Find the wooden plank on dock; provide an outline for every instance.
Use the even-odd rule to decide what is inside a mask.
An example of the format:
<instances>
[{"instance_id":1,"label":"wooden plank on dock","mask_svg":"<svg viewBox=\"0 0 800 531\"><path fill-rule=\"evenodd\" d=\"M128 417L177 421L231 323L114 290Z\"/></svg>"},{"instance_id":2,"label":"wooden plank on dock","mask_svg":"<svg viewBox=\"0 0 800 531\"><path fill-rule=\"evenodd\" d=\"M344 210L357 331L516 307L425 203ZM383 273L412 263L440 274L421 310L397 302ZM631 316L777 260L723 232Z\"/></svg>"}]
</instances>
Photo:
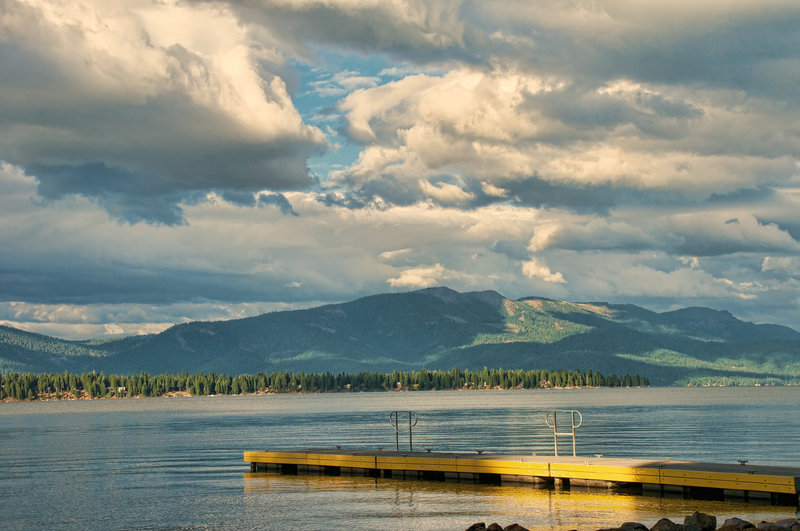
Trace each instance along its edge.
<instances>
[{"instance_id":1,"label":"wooden plank on dock","mask_svg":"<svg viewBox=\"0 0 800 531\"><path fill-rule=\"evenodd\" d=\"M429 477L472 475L479 477L517 478L523 481L538 478L553 480L575 480L621 484L641 484L750 492L760 492L797 497L800 484L800 468L649 460L643 459L621 459L597 457L554 457L530 455L495 455L448 452L415 452L352 450L338 448L278 451L244 452L244 461L250 463L255 470L260 465L297 466L340 469L344 468L359 469L378 473L382 471L418 472Z\"/></svg>"}]
</instances>

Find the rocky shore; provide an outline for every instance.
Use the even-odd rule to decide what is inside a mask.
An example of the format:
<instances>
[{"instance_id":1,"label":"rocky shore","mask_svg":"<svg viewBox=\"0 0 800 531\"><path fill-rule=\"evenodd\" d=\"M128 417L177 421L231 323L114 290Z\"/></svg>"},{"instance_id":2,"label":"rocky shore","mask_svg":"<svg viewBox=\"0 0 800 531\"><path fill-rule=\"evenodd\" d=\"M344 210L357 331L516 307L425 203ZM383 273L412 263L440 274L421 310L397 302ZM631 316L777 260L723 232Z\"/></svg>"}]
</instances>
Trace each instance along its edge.
<instances>
[{"instance_id":1,"label":"rocky shore","mask_svg":"<svg viewBox=\"0 0 800 531\"><path fill-rule=\"evenodd\" d=\"M626 522L617 527L612 527L597 529L597 531L735 531L752 529L762 531L800 531L800 521L795 518L784 519L774 522L763 521L756 524L737 518L728 518L717 528L717 518L711 515L697 512L685 517L683 523L676 523L664 517L651 527L637 522ZM503 527L496 523L487 525L481 521L468 527L465 531L531 531L516 523Z\"/></svg>"}]
</instances>

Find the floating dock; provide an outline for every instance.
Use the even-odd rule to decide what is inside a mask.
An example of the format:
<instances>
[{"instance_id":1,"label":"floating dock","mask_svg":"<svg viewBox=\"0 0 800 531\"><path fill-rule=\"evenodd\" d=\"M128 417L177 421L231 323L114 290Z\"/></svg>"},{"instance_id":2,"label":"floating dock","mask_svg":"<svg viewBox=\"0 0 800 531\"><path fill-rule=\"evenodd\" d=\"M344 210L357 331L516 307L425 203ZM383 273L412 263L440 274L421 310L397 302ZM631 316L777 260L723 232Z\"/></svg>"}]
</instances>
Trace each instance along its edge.
<instances>
[{"instance_id":1,"label":"floating dock","mask_svg":"<svg viewBox=\"0 0 800 531\"><path fill-rule=\"evenodd\" d=\"M253 451L244 453L244 461L250 464L251 472L269 471L290 474L361 475L370 477L470 482L500 485L528 483L543 487L568 488L572 485L681 494L688 498L722 500L728 498L765 498L778 505L793 505L800 508L800 468L750 465L745 461L735 464L684 462L669 460L626 459L596 457L569 457L526 455L500 455L480 453L468 453L353 450L339 448L272 451Z\"/></svg>"}]
</instances>

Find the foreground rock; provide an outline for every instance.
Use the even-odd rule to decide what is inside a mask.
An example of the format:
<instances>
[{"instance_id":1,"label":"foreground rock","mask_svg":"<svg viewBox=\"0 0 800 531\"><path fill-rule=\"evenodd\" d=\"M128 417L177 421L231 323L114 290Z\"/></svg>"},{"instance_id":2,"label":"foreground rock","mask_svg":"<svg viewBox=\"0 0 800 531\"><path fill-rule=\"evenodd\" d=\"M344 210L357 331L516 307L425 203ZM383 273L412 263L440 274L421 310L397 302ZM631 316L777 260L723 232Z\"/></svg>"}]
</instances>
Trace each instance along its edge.
<instances>
[{"instance_id":1,"label":"foreground rock","mask_svg":"<svg viewBox=\"0 0 800 531\"><path fill-rule=\"evenodd\" d=\"M603 528L596 531L729 531L736 531L750 529L762 531L800 531L800 520L793 518L785 519L774 522L762 521L757 525L739 518L730 518L725 520L719 528L717 528L717 517L699 512L695 512L691 515L685 517L682 524L673 522L666 518L660 519L656 524L649 528L643 524L636 522L626 522L617 527ZM480 522L468 527L466 531L528 531L526 528L516 523L503 527L496 523L492 523L487 527L485 523Z\"/></svg>"},{"instance_id":2,"label":"foreground rock","mask_svg":"<svg viewBox=\"0 0 800 531\"><path fill-rule=\"evenodd\" d=\"M528 529L516 523L503 527L496 523L492 523L487 528L486 523L480 522L474 524L467 529L467 531L529 531Z\"/></svg>"}]
</instances>

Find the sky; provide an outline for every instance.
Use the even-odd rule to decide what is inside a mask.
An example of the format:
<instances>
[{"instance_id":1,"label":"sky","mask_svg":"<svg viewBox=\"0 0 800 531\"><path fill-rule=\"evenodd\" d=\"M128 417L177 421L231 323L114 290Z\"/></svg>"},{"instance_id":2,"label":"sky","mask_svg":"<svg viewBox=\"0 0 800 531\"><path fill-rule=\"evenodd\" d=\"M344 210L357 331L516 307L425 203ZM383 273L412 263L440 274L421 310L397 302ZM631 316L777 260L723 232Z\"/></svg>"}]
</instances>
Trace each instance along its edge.
<instances>
[{"instance_id":1,"label":"sky","mask_svg":"<svg viewBox=\"0 0 800 531\"><path fill-rule=\"evenodd\" d=\"M800 327L800 4L795 0L731 0L644 2L637 0L230 0L226 1L122 0L0 0L0 324L70 339L153 333L185 321L229 319L442 285L461 291L494 290L509 298L539 296L563 300L638 304L658 312L696 305L729 311L742 320Z\"/></svg>"}]
</instances>

